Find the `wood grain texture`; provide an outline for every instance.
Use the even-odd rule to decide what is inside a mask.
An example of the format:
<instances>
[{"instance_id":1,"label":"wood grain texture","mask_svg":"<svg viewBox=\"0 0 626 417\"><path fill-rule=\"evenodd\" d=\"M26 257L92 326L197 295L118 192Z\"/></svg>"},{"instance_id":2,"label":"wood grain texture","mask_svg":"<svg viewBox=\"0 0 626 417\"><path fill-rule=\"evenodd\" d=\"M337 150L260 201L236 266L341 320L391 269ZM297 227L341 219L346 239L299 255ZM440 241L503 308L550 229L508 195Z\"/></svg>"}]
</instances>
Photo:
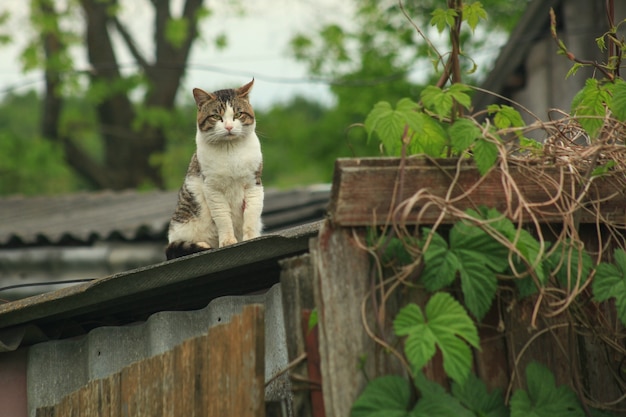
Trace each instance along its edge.
<instances>
[{"instance_id":1,"label":"wood grain texture","mask_svg":"<svg viewBox=\"0 0 626 417\"><path fill-rule=\"evenodd\" d=\"M229 322L210 328L207 335L187 340L170 351L132 364L104 379L90 381L87 385L63 398L57 406L38 408L34 414L39 417L66 416L114 417L121 416L146 417L203 417L224 416L261 417L265 416L264 389L265 334L264 325L264 305L248 305Z\"/></svg>"},{"instance_id":2,"label":"wood grain texture","mask_svg":"<svg viewBox=\"0 0 626 417\"><path fill-rule=\"evenodd\" d=\"M365 226L386 224L389 212L400 202L410 198L420 191L442 198L448 193L455 206L463 210L484 205L494 208L505 214L513 213L518 209L520 201L515 192L508 194L500 171L495 169L483 177L469 161L459 164L460 173L457 178L457 164L455 160L429 160L413 158L406 159L402 176L399 169L400 160L396 158L337 159L328 216L336 226ZM567 199L558 196L578 195L582 187L566 168L517 165L511 162L509 172L516 182L517 191L528 203L536 204L534 211L543 222L561 221L561 213L567 206ZM626 224L626 192L620 182L609 176L596 179L590 186L588 199L583 199L583 205L590 200L607 199L599 205L606 218L619 224ZM441 215L441 207L434 205L424 208L427 199L418 200L406 214L406 224L433 224ZM580 213L582 223L594 223L596 218L593 213L583 208ZM444 215L444 223L455 219ZM397 212L392 219L398 220L401 216ZM465 193L465 197L455 200Z\"/></svg>"},{"instance_id":3,"label":"wood grain texture","mask_svg":"<svg viewBox=\"0 0 626 417\"><path fill-rule=\"evenodd\" d=\"M367 253L358 247L350 230L345 228L333 229L329 223L325 221L315 244L311 244L311 255L314 267L314 288L316 305L318 309L319 349L321 361L322 387L326 417L342 417L349 416L352 405L366 384L365 373L369 376L375 375L373 359L376 353L374 343L363 330L361 314L361 302L370 288L368 280L370 263ZM359 358L368 358L365 369L360 369Z\"/></svg>"}]
</instances>

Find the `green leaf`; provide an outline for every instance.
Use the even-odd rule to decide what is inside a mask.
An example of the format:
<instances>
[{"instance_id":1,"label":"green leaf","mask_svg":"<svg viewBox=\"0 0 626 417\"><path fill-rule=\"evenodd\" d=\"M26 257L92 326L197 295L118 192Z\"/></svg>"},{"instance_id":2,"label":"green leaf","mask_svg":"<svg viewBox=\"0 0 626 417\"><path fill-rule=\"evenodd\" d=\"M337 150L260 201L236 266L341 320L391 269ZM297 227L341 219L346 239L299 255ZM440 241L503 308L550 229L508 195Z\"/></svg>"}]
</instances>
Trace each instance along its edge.
<instances>
[{"instance_id":1,"label":"green leaf","mask_svg":"<svg viewBox=\"0 0 626 417\"><path fill-rule=\"evenodd\" d=\"M470 374L467 380L462 384L453 382L451 387L452 395L459 400L461 404L473 412L475 416L492 417L508 417L508 411L505 405L503 396L501 390L497 389L489 393L486 386L483 381L477 378L474 374Z\"/></svg>"},{"instance_id":2,"label":"green leaf","mask_svg":"<svg viewBox=\"0 0 626 417\"><path fill-rule=\"evenodd\" d=\"M458 274L461 281L461 286L467 307L478 320L482 319L491 306L497 290L497 279L495 273L503 271L508 265L507 257L508 253L507 249L479 227L463 222L459 222L454 225L450 232L450 246L439 234L434 233L431 242L424 252L424 261L425 265L421 278L426 288L430 291L436 291L452 283ZM424 229L424 233L430 233L429 229Z\"/></svg>"},{"instance_id":3,"label":"green leaf","mask_svg":"<svg viewBox=\"0 0 626 417\"><path fill-rule=\"evenodd\" d=\"M417 369L421 369L434 356L437 347L442 353L444 370L449 377L461 384L468 376L472 365L472 354L468 344L479 349L479 340L476 327L466 312L458 301L454 300L450 294L440 292L433 295L426 306L424 315L418 305L412 304L405 306L397 315L393 324L396 335L401 336L408 336L405 343L405 353L410 363Z\"/></svg>"},{"instance_id":4,"label":"green leaf","mask_svg":"<svg viewBox=\"0 0 626 417\"><path fill-rule=\"evenodd\" d=\"M449 116L453 106L453 99L452 95L438 87L437 86L429 85L422 90L420 96L426 108L431 110L441 119Z\"/></svg>"},{"instance_id":5,"label":"green leaf","mask_svg":"<svg viewBox=\"0 0 626 417\"><path fill-rule=\"evenodd\" d=\"M187 19L183 17L179 18L172 18L167 21L165 28L165 38L170 44L176 48L181 48L185 42L188 38L189 34L189 23Z\"/></svg>"},{"instance_id":6,"label":"green leaf","mask_svg":"<svg viewBox=\"0 0 626 417\"><path fill-rule=\"evenodd\" d=\"M384 376L373 380L368 384L352 406L350 417L409 417L410 400L411 396L409 383L401 377L397 376Z\"/></svg>"},{"instance_id":7,"label":"green leaf","mask_svg":"<svg viewBox=\"0 0 626 417\"><path fill-rule=\"evenodd\" d=\"M461 286L467 308L478 320L482 319L489 309L495 297L497 286L496 272L502 272L508 265L507 257L508 250L479 227L461 222L456 224L450 232L450 243L458 258L461 265L460 272Z\"/></svg>"},{"instance_id":8,"label":"green leaf","mask_svg":"<svg viewBox=\"0 0 626 417\"><path fill-rule=\"evenodd\" d=\"M403 131L403 124L402 116L393 110L391 106L388 102L378 102L370 112L365 121L365 128L368 133L368 141L375 131L388 152L393 154L401 148L401 138Z\"/></svg>"},{"instance_id":9,"label":"green leaf","mask_svg":"<svg viewBox=\"0 0 626 417\"><path fill-rule=\"evenodd\" d=\"M399 155L402 145L402 139L406 126L419 126L422 119L419 112L417 112L418 106L415 102L407 98L403 98L397 103L395 111L388 102L380 102L375 105L368 115L365 121L365 128L368 133L368 140L374 132L377 134L386 150L390 155Z\"/></svg>"},{"instance_id":10,"label":"green leaf","mask_svg":"<svg viewBox=\"0 0 626 417\"><path fill-rule=\"evenodd\" d=\"M448 117L450 117L454 102L456 101L467 109L471 106L471 98L468 92L472 90L467 86L463 84L454 84L446 89L442 89L436 86L430 85L424 88L421 93L420 97L425 107L431 110L441 119Z\"/></svg>"},{"instance_id":11,"label":"green leaf","mask_svg":"<svg viewBox=\"0 0 626 417\"><path fill-rule=\"evenodd\" d=\"M437 8L431 13L432 17L430 22L431 26L437 27L439 33L443 32L446 28L446 26L450 27L454 26L454 19L459 14L453 9L449 9Z\"/></svg>"},{"instance_id":12,"label":"green leaf","mask_svg":"<svg viewBox=\"0 0 626 417\"><path fill-rule=\"evenodd\" d=\"M447 243L443 237L427 228L423 228L424 235L433 233L431 241L429 245L423 253L425 266L421 278L425 286L429 291L433 292L443 288L451 284L455 280L457 272L460 270L460 263L454 251L450 250Z\"/></svg>"},{"instance_id":13,"label":"green leaf","mask_svg":"<svg viewBox=\"0 0 626 417\"><path fill-rule=\"evenodd\" d=\"M597 166L596 167L592 172L592 177L596 177L601 176L607 174L610 170L616 166L616 161L614 160L609 160L604 164Z\"/></svg>"},{"instance_id":14,"label":"green leaf","mask_svg":"<svg viewBox=\"0 0 626 417\"><path fill-rule=\"evenodd\" d=\"M451 144L454 151L460 153L468 149L481 135L481 130L472 120L465 118L460 118L455 121L448 131L448 133L451 139Z\"/></svg>"},{"instance_id":15,"label":"green leaf","mask_svg":"<svg viewBox=\"0 0 626 417\"><path fill-rule=\"evenodd\" d=\"M520 113L514 108L510 106L506 105L500 105L494 104L487 106L488 114L494 114L494 119L493 117L494 125L499 129L506 129L510 127L522 127L526 125Z\"/></svg>"},{"instance_id":16,"label":"green leaf","mask_svg":"<svg viewBox=\"0 0 626 417\"><path fill-rule=\"evenodd\" d=\"M526 380L528 389L515 391L510 401L511 411L511 417L583 417L585 415L574 392L567 386L556 387L554 376L546 367L535 362L531 362L526 369Z\"/></svg>"},{"instance_id":17,"label":"green leaf","mask_svg":"<svg viewBox=\"0 0 626 417\"><path fill-rule=\"evenodd\" d=\"M417 417L476 417L473 413L462 405L460 401L446 392L439 384L429 380L420 372L415 377L415 384L420 392L420 398L411 415Z\"/></svg>"},{"instance_id":18,"label":"green leaf","mask_svg":"<svg viewBox=\"0 0 626 417\"><path fill-rule=\"evenodd\" d=\"M613 88L613 93L609 108L613 114L618 120L622 121L626 121L626 81L621 79L617 79Z\"/></svg>"},{"instance_id":19,"label":"green leaf","mask_svg":"<svg viewBox=\"0 0 626 417\"><path fill-rule=\"evenodd\" d=\"M586 82L585 86L575 95L572 101L572 112L591 139L595 138L604 123L604 117L606 112L605 105L611 100L606 87L601 86L597 79L589 78Z\"/></svg>"},{"instance_id":20,"label":"green leaf","mask_svg":"<svg viewBox=\"0 0 626 417\"><path fill-rule=\"evenodd\" d=\"M495 164L497 160L498 156L498 148L496 144L483 138L479 138L475 144L473 149L474 153L473 154L474 160L479 171L481 175L485 175Z\"/></svg>"},{"instance_id":21,"label":"green leaf","mask_svg":"<svg viewBox=\"0 0 626 417\"><path fill-rule=\"evenodd\" d=\"M570 69L568 71L565 77L567 79L571 76L575 75L578 71L578 70L584 66L583 64L578 63L574 63Z\"/></svg>"},{"instance_id":22,"label":"green leaf","mask_svg":"<svg viewBox=\"0 0 626 417\"><path fill-rule=\"evenodd\" d=\"M472 89L466 85L459 83L455 83L448 88L447 91L452 97L455 100L460 104L467 109L469 109L471 105L471 96L467 93L472 91Z\"/></svg>"},{"instance_id":23,"label":"green leaf","mask_svg":"<svg viewBox=\"0 0 626 417\"><path fill-rule=\"evenodd\" d=\"M415 134L410 144L409 150L412 154L423 153L433 157L438 157L442 156L443 151L447 143L447 138L444 130L440 123L429 116L421 112L417 112L413 111L411 115L407 115L406 120L412 130Z\"/></svg>"},{"instance_id":24,"label":"green leaf","mask_svg":"<svg viewBox=\"0 0 626 417\"><path fill-rule=\"evenodd\" d=\"M593 293L596 300L601 302L615 297L615 303L620 321L626 325L626 253L621 249L614 250L614 264L606 263L601 263L597 266L595 276L592 285Z\"/></svg>"},{"instance_id":25,"label":"green leaf","mask_svg":"<svg viewBox=\"0 0 626 417\"><path fill-rule=\"evenodd\" d=\"M464 4L463 9L463 18L468 24L473 31L474 31L480 19L487 20L487 13L480 2L475 2L470 4Z\"/></svg>"}]
</instances>

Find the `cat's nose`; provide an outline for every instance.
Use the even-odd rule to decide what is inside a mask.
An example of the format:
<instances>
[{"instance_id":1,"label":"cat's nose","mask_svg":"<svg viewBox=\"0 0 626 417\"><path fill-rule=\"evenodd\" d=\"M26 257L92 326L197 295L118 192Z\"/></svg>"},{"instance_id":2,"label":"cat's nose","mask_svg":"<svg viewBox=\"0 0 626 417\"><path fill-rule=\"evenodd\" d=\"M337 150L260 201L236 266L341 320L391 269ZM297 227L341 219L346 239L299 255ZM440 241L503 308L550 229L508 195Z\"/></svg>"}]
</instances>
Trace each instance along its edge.
<instances>
[{"instance_id":1,"label":"cat's nose","mask_svg":"<svg viewBox=\"0 0 626 417\"><path fill-rule=\"evenodd\" d=\"M233 128L233 125L225 125L225 129L229 132L231 132Z\"/></svg>"}]
</instances>

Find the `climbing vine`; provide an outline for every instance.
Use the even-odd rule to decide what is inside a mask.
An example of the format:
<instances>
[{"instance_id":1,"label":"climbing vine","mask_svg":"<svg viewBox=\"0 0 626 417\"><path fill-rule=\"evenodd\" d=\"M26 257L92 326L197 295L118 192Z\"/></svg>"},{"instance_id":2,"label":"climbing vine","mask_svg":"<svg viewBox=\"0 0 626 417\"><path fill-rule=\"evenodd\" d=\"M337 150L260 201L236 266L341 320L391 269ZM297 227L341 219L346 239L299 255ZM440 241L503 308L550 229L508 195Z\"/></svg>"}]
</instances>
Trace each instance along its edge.
<instances>
[{"instance_id":1,"label":"climbing vine","mask_svg":"<svg viewBox=\"0 0 626 417\"><path fill-rule=\"evenodd\" d=\"M622 326L626 326L626 243L623 222L615 222L601 213L602 203L626 191L626 83L618 74L625 43L616 37L617 24L602 39L610 39L613 51L605 64L578 59L557 36L555 17L551 13L551 30L560 52L574 62L570 75L585 65L597 68L604 78L588 80L572 101L571 113L563 112L558 120L526 124L516 103L490 105L480 112L471 108L471 95L475 88L459 82L460 29L464 23L473 31L480 20L488 17L479 2L465 4L460 0L448 0L448 7L433 11L431 24L440 31L449 30L452 48L448 61L439 63L444 69L440 82L423 90L418 101L406 97L393 106L387 102L377 103L363 123L370 139L377 138L387 154L406 158L415 153L430 158L455 156L460 161L471 159L481 175L500 175L506 201L516 201L503 212L487 207L460 210L456 204L471 192L453 196L451 191L444 196L431 194L425 186L410 198L395 205L389 218L400 219L381 228L371 228L362 246L371 254L380 278L371 295L384 294L374 305L382 309L392 293L400 288L425 290L429 295L424 307L410 301L398 309L393 320L393 342L380 335L385 350L400 343L406 376L386 376L371 380L353 406L351 417L404 416L562 416L608 415L622 399L607 404L597 401L578 383L558 385L549 367L534 361L518 371L517 366L528 344L515 356L515 368L508 390L490 390L473 372L475 351L481 348L479 329L487 313L528 299L534 304L526 325L535 330L539 322L558 317L561 321L545 331L566 327L578 336L598 338L613 355L625 357ZM545 184L546 201L527 201L516 178L510 173L510 166L522 167L536 184ZM444 373L451 381L449 390L427 378L423 368L439 353ZM580 232L581 214L594 217L599 247L587 248ZM593 324L585 310L600 311L600 302L614 307L621 326L605 319ZM414 224L424 210L435 205L442 213L436 224L407 226L409 212ZM595 194L593 186L597 181L608 181L616 191L607 197ZM558 227L543 221L548 209L558 208L561 221ZM541 131L546 138L542 144L528 138L533 131ZM514 390L515 373L525 375L525 384ZM548 166L559 173L552 177L545 172ZM443 217L456 219L449 225L444 225Z\"/></svg>"}]
</instances>

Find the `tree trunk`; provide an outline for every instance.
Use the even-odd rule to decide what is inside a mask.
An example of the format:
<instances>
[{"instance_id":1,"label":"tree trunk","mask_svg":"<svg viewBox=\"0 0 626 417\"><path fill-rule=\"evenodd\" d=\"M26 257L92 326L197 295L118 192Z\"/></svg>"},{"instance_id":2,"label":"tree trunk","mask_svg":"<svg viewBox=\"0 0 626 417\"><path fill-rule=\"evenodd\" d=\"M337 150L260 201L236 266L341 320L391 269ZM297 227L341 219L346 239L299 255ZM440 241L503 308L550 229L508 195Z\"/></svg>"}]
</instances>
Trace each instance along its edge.
<instances>
[{"instance_id":1,"label":"tree trunk","mask_svg":"<svg viewBox=\"0 0 626 417\"><path fill-rule=\"evenodd\" d=\"M45 69L46 90L44 101L42 132L44 136L63 145L68 164L97 188L122 189L133 188L148 183L162 188L164 184L160 168L150 163L151 154L165 151L166 137L163 128L145 125L139 130L132 128L137 114L126 90L115 91L115 87L121 75L109 30L116 29L139 65L140 69L146 77L149 88L142 105L148 108L171 109L174 105L176 94L184 73L191 46L197 35L197 14L204 0L186 0L182 17L187 20L189 29L185 40L179 48L171 44L165 36L167 24L171 17L169 0L151 0L155 11L155 63L148 63L135 46L134 40L114 15L110 13L110 3L94 0L80 0L85 19L85 43L91 68L90 79L91 84L104 83L112 92L95 106L101 139L104 145L104 158L101 164L76 145L80 139L62 135L59 128L64 98L58 93L61 82L60 74L48 64ZM62 43L58 28L42 32L43 47L48 63L57 54L64 51L68 47ZM40 0L38 6L50 16L59 17L51 0Z\"/></svg>"}]
</instances>

